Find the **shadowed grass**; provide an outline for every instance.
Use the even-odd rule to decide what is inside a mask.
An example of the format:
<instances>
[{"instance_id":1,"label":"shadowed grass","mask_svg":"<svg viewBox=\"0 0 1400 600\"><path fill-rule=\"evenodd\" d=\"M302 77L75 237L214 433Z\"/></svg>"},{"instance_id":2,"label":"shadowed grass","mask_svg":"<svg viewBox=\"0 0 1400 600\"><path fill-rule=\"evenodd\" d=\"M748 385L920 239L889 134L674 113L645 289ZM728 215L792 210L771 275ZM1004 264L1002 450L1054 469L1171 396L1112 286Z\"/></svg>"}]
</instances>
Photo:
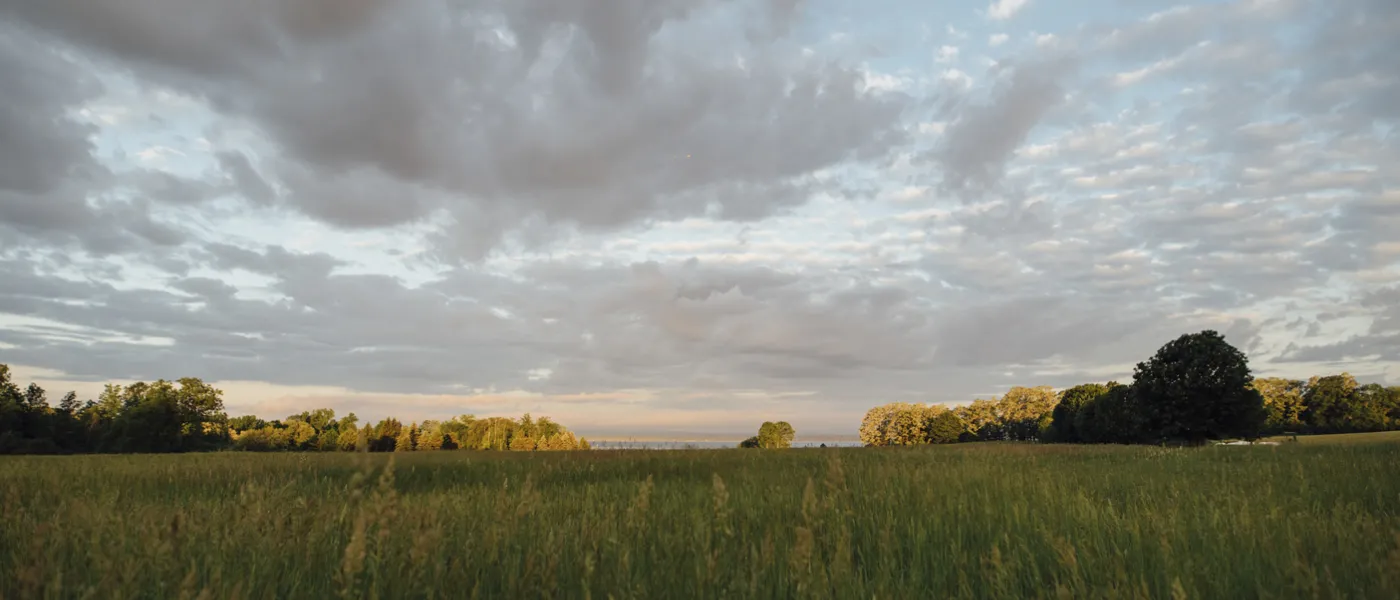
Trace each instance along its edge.
<instances>
[{"instance_id":1,"label":"shadowed grass","mask_svg":"<svg viewBox=\"0 0 1400 600\"><path fill-rule=\"evenodd\" d=\"M972 444L951 447L480 454L465 452L364 455L329 454L39 457L0 458L0 587L5 598L49 597L160 598L419 597L716 598L861 597L1051 598L1394 598L1400 586L1400 444L1183 449Z\"/></svg>"}]
</instances>

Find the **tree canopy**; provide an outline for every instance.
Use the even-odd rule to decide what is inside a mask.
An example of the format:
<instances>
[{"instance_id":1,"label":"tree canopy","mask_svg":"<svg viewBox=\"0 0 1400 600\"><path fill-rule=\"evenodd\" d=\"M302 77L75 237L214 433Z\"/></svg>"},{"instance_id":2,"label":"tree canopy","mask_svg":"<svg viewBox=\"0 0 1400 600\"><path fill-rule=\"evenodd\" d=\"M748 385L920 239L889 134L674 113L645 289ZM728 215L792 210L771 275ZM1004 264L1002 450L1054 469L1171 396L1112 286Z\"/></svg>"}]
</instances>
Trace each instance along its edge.
<instances>
[{"instance_id":1,"label":"tree canopy","mask_svg":"<svg viewBox=\"0 0 1400 600\"><path fill-rule=\"evenodd\" d=\"M756 437L760 448L792 448L792 438L798 434L787 421L764 421L763 425L759 425L759 433Z\"/></svg>"},{"instance_id":2,"label":"tree canopy","mask_svg":"<svg viewBox=\"0 0 1400 600\"><path fill-rule=\"evenodd\" d=\"M1198 442L1210 439L1256 436L1262 429L1266 418L1263 396L1251 385L1253 380L1246 356L1212 329L1193 334L1187 334L1167 343L1150 359L1137 365L1134 372L1133 391L1145 422L1144 434L1153 439Z\"/></svg>"}]
</instances>

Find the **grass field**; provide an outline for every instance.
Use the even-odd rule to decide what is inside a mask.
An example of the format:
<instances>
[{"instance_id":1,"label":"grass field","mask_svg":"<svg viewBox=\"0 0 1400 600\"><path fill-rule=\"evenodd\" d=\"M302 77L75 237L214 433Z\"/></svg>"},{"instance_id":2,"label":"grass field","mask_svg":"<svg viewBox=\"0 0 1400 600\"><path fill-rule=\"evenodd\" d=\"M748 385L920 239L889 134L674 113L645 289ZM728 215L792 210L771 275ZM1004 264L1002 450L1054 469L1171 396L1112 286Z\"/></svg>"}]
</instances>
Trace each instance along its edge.
<instances>
[{"instance_id":1,"label":"grass field","mask_svg":"<svg viewBox=\"0 0 1400 600\"><path fill-rule=\"evenodd\" d=\"M482 454L450 452L390 455L240 454L0 458L0 588L5 598L52 597L134 598L535 597L600 598L1039 598L1396 598L1400 589L1400 443L1323 446L1217 447L1186 449L979 444L903 449L732 450Z\"/></svg>"},{"instance_id":2,"label":"grass field","mask_svg":"<svg viewBox=\"0 0 1400 600\"><path fill-rule=\"evenodd\" d=\"M1312 435L1296 435L1297 442L1301 444L1318 445L1337 445L1383 443L1400 443L1400 430L1394 431L1359 433ZM1274 436L1265 441L1291 442L1295 436Z\"/></svg>"}]
</instances>

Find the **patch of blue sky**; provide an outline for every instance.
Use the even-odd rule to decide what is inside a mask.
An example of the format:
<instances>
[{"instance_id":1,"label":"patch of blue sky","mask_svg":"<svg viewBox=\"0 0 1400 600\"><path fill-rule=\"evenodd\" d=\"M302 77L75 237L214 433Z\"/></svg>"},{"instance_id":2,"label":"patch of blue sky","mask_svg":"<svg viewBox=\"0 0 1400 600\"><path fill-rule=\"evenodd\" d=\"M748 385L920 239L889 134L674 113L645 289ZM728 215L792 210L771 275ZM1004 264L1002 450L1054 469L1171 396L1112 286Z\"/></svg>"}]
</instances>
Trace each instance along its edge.
<instances>
[{"instance_id":1,"label":"patch of blue sky","mask_svg":"<svg viewBox=\"0 0 1400 600\"><path fill-rule=\"evenodd\" d=\"M138 85L127 76L119 73L106 72L98 75L106 93L79 109L78 115L99 129L92 139L96 156L116 170L154 168L185 177L198 177L217 165L209 153L210 147L201 133L219 119L201 100L158 88L154 89Z\"/></svg>"}]
</instances>

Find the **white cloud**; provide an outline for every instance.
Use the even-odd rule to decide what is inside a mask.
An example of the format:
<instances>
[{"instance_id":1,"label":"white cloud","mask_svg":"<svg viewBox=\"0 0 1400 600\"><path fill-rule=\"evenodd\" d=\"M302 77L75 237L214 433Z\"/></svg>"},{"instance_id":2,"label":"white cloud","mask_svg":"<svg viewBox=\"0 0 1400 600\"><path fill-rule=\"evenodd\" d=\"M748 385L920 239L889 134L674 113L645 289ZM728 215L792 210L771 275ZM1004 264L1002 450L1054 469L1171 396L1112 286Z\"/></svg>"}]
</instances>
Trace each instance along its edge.
<instances>
[{"instance_id":1,"label":"white cloud","mask_svg":"<svg viewBox=\"0 0 1400 600\"><path fill-rule=\"evenodd\" d=\"M1009 40L1010 35L1003 33L998 33L990 36L988 42L989 46L994 47L1000 46Z\"/></svg>"},{"instance_id":2,"label":"white cloud","mask_svg":"<svg viewBox=\"0 0 1400 600\"><path fill-rule=\"evenodd\" d=\"M894 192L891 196L892 200L905 202L921 198L927 194L930 188L927 186L907 186Z\"/></svg>"},{"instance_id":3,"label":"white cloud","mask_svg":"<svg viewBox=\"0 0 1400 600\"><path fill-rule=\"evenodd\" d=\"M923 122L918 125L918 129L919 133L927 135L938 135L944 133L948 123L939 121L937 122Z\"/></svg>"},{"instance_id":4,"label":"white cloud","mask_svg":"<svg viewBox=\"0 0 1400 600\"><path fill-rule=\"evenodd\" d=\"M942 73L941 78L946 82L954 84L956 86L964 89L969 88L973 85L973 78L966 73L956 68L949 68Z\"/></svg>"},{"instance_id":5,"label":"white cloud","mask_svg":"<svg viewBox=\"0 0 1400 600\"><path fill-rule=\"evenodd\" d=\"M935 53L935 61L942 63L947 63L956 61L959 55L959 48L955 46L944 45Z\"/></svg>"},{"instance_id":6,"label":"white cloud","mask_svg":"<svg viewBox=\"0 0 1400 600\"><path fill-rule=\"evenodd\" d=\"M987 7L987 13L988 17L994 20L1003 20L1010 19L1029 4L1029 0L997 0Z\"/></svg>"},{"instance_id":7,"label":"white cloud","mask_svg":"<svg viewBox=\"0 0 1400 600\"><path fill-rule=\"evenodd\" d=\"M911 84L908 79L894 74L870 71L867 71L865 75L865 85L867 90L886 92L906 89Z\"/></svg>"}]
</instances>

